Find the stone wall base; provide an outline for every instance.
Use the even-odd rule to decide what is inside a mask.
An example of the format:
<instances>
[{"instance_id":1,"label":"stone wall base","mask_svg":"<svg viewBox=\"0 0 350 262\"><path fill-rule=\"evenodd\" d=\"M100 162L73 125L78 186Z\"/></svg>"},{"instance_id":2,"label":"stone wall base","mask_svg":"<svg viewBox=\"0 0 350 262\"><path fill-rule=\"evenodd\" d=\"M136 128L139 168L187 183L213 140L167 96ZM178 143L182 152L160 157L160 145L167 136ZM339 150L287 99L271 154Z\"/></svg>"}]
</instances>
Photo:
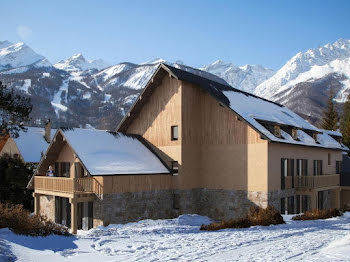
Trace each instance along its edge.
<instances>
[{"instance_id":1,"label":"stone wall base","mask_svg":"<svg viewBox=\"0 0 350 262\"><path fill-rule=\"evenodd\" d=\"M190 190L159 190L142 192L109 194L103 195L103 200L96 200L94 203L94 227L101 224L105 225L119 223L124 223L146 219L160 219L173 218L183 214L194 213L209 217L216 220L238 218L246 215L251 206L256 206L267 207L268 203L268 193L264 192L252 192L241 190L200 189L192 189Z\"/></svg>"}]
</instances>

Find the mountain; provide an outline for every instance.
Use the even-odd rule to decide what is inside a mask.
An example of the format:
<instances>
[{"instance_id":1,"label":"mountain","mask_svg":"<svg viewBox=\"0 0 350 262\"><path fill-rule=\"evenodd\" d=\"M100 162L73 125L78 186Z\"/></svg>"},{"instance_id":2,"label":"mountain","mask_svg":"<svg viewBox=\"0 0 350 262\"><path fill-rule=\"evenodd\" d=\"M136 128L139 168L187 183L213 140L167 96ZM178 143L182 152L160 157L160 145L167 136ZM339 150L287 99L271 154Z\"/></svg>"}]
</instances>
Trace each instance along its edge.
<instances>
[{"instance_id":1,"label":"mountain","mask_svg":"<svg viewBox=\"0 0 350 262\"><path fill-rule=\"evenodd\" d=\"M293 57L279 70L270 78L256 87L255 94L262 97L284 104L301 115L308 118L311 122L316 123L322 118L322 111L325 107L330 87L336 92L334 101L340 104L345 102L350 91L350 40L339 39L332 44L327 44L321 47L307 50L306 52L297 54Z\"/></svg>"},{"instance_id":2,"label":"mountain","mask_svg":"<svg viewBox=\"0 0 350 262\"><path fill-rule=\"evenodd\" d=\"M276 101L285 105L313 123L317 123L322 116L322 112L326 105L329 89L333 88L337 95L335 100L339 109L350 92L350 41L341 39L333 43L298 54L291 59L279 70L274 74L273 70L257 65L238 66L218 60L199 69L185 65L182 61L170 62L159 58L139 64L125 62L110 66L102 60L86 60L82 54L78 54L53 65L43 56L35 52L24 43L13 43L6 41L0 41L0 81L22 94L31 98L33 106L31 125L41 126L47 118L51 119L55 127L63 126L72 127L90 127L106 129L114 129L140 93L160 63L165 63L202 76L258 95Z\"/></svg>"},{"instance_id":3,"label":"mountain","mask_svg":"<svg viewBox=\"0 0 350 262\"><path fill-rule=\"evenodd\" d=\"M63 60L54 65L54 67L59 68L57 69L64 70L70 72L83 71L93 69L97 70L101 70L110 66L110 65L102 60L103 59L91 60L89 61L84 58L82 54L77 54L65 60Z\"/></svg>"},{"instance_id":4,"label":"mountain","mask_svg":"<svg viewBox=\"0 0 350 262\"><path fill-rule=\"evenodd\" d=\"M203 70L218 76L223 79L227 81L230 85L236 88L252 93L254 93L255 89L258 85L271 77L275 72L271 69L269 69L259 65L253 65L237 66L231 63L226 63L220 60L218 60L213 63L201 68Z\"/></svg>"},{"instance_id":5,"label":"mountain","mask_svg":"<svg viewBox=\"0 0 350 262\"><path fill-rule=\"evenodd\" d=\"M45 57L34 52L30 47L23 43L18 43L14 44L8 41L0 41L0 71L6 70L10 70L15 68L24 71L30 67L48 67L52 66L51 64Z\"/></svg>"}]
</instances>

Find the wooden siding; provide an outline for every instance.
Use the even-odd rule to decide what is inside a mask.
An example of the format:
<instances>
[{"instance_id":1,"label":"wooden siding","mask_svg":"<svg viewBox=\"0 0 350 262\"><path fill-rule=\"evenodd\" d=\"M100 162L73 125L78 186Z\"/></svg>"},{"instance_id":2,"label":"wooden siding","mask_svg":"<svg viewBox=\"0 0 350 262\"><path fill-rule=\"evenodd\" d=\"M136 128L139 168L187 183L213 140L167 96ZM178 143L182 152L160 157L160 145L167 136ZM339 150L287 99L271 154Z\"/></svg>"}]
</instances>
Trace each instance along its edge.
<instances>
[{"instance_id":1,"label":"wooden siding","mask_svg":"<svg viewBox=\"0 0 350 262\"><path fill-rule=\"evenodd\" d=\"M256 191L267 191L267 141L260 138L260 135L243 121L238 120L238 116L234 112L228 108L223 106L211 96L196 86L190 83L182 82L183 89L182 116L182 122L183 142L182 147L184 168L186 172L182 177L181 187L187 187L187 185L204 188L221 189L230 189ZM196 182L192 181L189 177L193 178Z\"/></svg>"},{"instance_id":2,"label":"wooden siding","mask_svg":"<svg viewBox=\"0 0 350 262\"><path fill-rule=\"evenodd\" d=\"M146 191L159 190L172 189L171 181L172 177L171 175L157 174L151 175L129 175L107 176L94 176L94 178L98 180L101 184L103 189L103 194L115 193L128 192L139 192Z\"/></svg>"},{"instance_id":3,"label":"wooden siding","mask_svg":"<svg viewBox=\"0 0 350 262\"><path fill-rule=\"evenodd\" d=\"M128 133L140 134L154 146L156 150L169 165L171 160L179 161L179 175L171 177L173 188L181 189L200 188L227 189L266 191L267 187L267 141L261 139L259 134L244 122L239 120L232 110L220 105L218 101L197 86L187 82L177 80L165 75L161 85L156 88L138 116L129 124ZM179 125L179 140L171 141L171 125Z\"/></svg>"}]
</instances>

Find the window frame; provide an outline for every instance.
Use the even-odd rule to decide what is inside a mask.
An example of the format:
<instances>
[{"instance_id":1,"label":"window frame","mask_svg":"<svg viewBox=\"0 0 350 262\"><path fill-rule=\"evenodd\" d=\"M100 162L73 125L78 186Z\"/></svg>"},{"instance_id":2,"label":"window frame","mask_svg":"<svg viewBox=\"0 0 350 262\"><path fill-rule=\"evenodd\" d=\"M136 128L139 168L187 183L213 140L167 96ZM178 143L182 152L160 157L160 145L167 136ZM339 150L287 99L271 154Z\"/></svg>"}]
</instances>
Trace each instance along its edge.
<instances>
[{"instance_id":1,"label":"window frame","mask_svg":"<svg viewBox=\"0 0 350 262\"><path fill-rule=\"evenodd\" d=\"M172 125L171 128L171 141L178 141L179 139L178 125ZM176 133L175 131L176 129Z\"/></svg>"}]
</instances>

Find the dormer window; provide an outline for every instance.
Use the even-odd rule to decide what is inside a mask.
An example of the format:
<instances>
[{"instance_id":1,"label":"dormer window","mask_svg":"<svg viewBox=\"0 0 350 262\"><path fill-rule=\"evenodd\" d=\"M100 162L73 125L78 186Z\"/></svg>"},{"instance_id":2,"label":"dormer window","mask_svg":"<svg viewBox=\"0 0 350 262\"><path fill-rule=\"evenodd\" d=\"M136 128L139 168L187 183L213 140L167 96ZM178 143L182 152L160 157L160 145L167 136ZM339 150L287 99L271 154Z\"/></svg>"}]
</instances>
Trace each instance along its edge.
<instances>
[{"instance_id":1,"label":"dormer window","mask_svg":"<svg viewBox=\"0 0 350 262\"><path fill-rule=\"evenodd\" d=\"M292 137L294 140L298 140L298 134L297 129L292 129Z\"/></svg>"},{"instance_id":2,"label":"dormer window","mask_svg":"<svg viewBox=\"0 0 350 262\"><path fill-rule=\"evenodd\" d=\"M274 126L274 134L275 136L280 138L281 136L281 130L280 126Z\"/></svg>"}]
</instances>

